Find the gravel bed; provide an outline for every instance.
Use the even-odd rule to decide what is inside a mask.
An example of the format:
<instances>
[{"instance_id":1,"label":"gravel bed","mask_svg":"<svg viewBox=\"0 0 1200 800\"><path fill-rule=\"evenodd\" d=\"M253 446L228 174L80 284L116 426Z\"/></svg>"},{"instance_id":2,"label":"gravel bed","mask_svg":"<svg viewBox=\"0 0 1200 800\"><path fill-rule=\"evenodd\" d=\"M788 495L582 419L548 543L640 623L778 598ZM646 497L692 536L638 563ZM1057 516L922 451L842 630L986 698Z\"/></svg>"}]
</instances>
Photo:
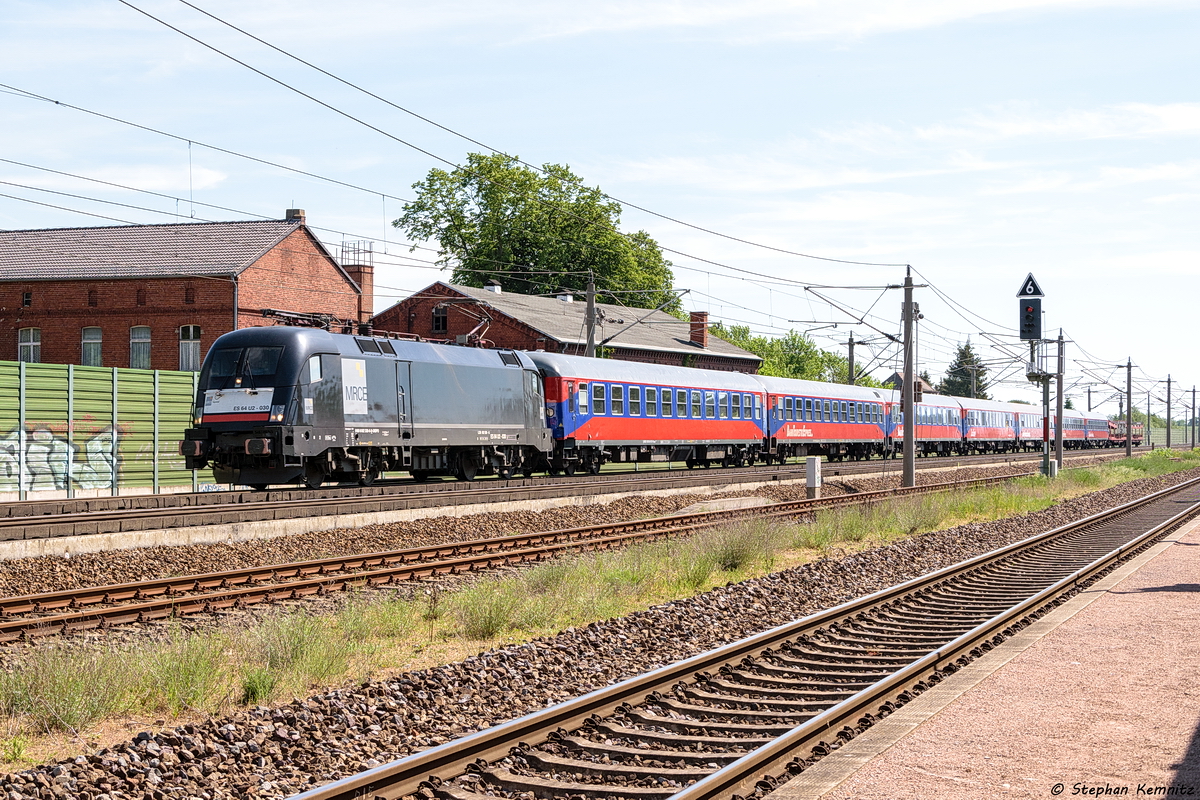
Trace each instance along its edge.
<instances>
[{"instance_id":1,"label":"gravel bed","mask_svg":"<svg viewBox=\"0 0 1200 800\"><path fill-rule=\"evenodd\" d=\"M1194 476L1194 472L1138 481L1068 501L1045 511L991 523L979 523L928 534L842 558L822 560L649 609L530 642L484 653L455 663L293 701L277 707L254 707L232 715L155 734L145 732L128 742L73 759L3 776L0 785L6 800L30 798L206 798L282 797L536 710L990 550Z\"/></svg>"},{"instance_id":2,"label":"gravel bed","mask_svg":"<svg viewBox=\"0 0 1200 800\"><path fill-rule=\"evenodd\" d=\"M0 596L15 596L184 575L208 573L250 567L487 538L667 515L694 504L713 500L714 494L686 494L663 497L627 497L608 504L564 507L540 511L493 513L456 517L432 517L419 520L309 533L246 542L152 547L106 552L0 561ZM828 478L823 492L828 495L888 488L900 485L898 474L880 478ZM1012 466L969 468L918 475L919 483L1026 472L1028 466ZM716 497L765 496L779 502L805 498L805 487L801 484L719 493Z\"/></svg>"}]
</instances>

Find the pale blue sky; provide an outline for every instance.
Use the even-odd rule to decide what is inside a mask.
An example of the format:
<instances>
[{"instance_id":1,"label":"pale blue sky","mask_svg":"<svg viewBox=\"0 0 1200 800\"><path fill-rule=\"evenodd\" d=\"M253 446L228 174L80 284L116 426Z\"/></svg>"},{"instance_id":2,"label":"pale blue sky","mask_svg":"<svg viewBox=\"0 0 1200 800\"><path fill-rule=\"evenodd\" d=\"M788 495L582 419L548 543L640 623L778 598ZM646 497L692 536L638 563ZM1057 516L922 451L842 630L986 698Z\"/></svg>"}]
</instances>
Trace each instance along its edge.
<instances>
[{"instance_id":1,"label":"pale blue sky","mask_svg":"<svg viewBox=\"0 0 1200 800\"><path fill-rule=\"evenodd\" d=\"M1013 381L994 389L1000 399L1034 396L1015 365L1016 290L1031 270L1046 292L1047 328L1071 338L1069 380L1080 408L1089 377L1075 359L1136 363L1135 381L1200 382L1191 323L1200 270L1196 220L1200 197L1200 97L1196 97L1200 10L1194 2L939 2L548 3L256 2L197 0L197 5L400 105L528 161L562 163L618 198L702 227L787 250L844 259L910 264L957 306L922 288L921 365L939 378L956 343L967 337ZM156 191L180 200L147 196L0 161L0 180L156 209L165 215L0 184L0 219L0 228L110 224L80 211L136 222L162 222L177 213L215 220L278 215L300 206L328 244L373 237L377 252L377 310L444 275L415 262L387 222L400 214L400 199L439 162L285 90L112 0L0 3L0 83L191 139L326 176L367 190L344 188L192 145L172 139L9 93L1 94L0 158ZM878 335L794 283L875 286L900 283L904 269L831 264L751 247L628 209L624 227L647 229L670 253L687 306L771 335L816 326L787 320L838 320L839 327L813 331L821 345ZM129 1L300 89L452 162L476 147L323 77L200 15L177 0ZM872 327L897 332L900 293L839 289L821 292L841 306L871 311ZM892 347L873 372L883 378L895 365ZM735 277L727 265L772 277ZM188 197L236 211L189 206ZM1107 378L1113 370L1092 365L1090 375Z\"/></svg>"}]
</instances>

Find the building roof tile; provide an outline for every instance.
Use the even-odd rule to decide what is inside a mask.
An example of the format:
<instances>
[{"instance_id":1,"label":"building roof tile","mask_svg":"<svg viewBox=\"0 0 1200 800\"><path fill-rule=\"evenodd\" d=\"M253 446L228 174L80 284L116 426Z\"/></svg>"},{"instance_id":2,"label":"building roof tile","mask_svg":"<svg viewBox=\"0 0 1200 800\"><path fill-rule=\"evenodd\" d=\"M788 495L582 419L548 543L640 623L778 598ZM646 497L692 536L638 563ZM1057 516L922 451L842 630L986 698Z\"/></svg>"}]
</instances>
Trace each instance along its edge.
<instances>
[{"instance_id":1,"label":"building roof tile","mask_svg":"<svg viewBox=\"0 0 1200 800\"><path fill-rule=\"evenodd\" d=\"M69 279L109 279L170 277L196 275L236 276L303 223L297 220L244 221L0 231L0 281L35 281Z\"/></svg>"},{"instance_id":2,"label":"building roof tile","mask_svg":"<svg viewBox=\"0 0 1200 800\"><path fill-rule=\"evenodd\" d=\"M595 303L599 319L596 329L596 344L612 337L605 346L655 351L710 355L757 362L762 360L756 355L710 334L707 349L690 341L690 323L660 311L601 303ZM585 302L568 302L552 297L544 297L503 292L498 293L480 288L439 282L417 294L425 295L433 288L440 285L467 296L508 316L561 343L576 345L586 345Z\"/></svg>"}]
</instances>

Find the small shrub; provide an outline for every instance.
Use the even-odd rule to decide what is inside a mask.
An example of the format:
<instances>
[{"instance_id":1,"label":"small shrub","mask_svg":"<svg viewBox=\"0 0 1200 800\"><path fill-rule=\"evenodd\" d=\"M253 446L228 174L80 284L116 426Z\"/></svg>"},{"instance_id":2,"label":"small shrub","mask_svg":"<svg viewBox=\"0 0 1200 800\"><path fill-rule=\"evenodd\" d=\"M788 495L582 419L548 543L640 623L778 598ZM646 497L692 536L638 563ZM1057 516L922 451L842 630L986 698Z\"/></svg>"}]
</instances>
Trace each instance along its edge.
<instances>
[{"instance_id":1,"label":"small shrub","mask_svg":"<svg viewBox=\"0 0 1200 800\"><path fill-rule=\"evenodd\" d=\"M452 600L455 615L463 636L476 640L489 639L514 626L514 618L519 606L518 598L514 594L515 587L511 581L494 579L483 581L455 595Z\"/></svg>"},{"instance_id":2,"label":"small shrub","mask_svg":"<svg viewBox=\"0 0 1200 800\"><path fill-rule=\"evenodd\" d=\"M137 679L137 672L129 669L129 654L115 650L97 651L70 651L53 648L33 649L16 671L0 674L0 709L9 714L25 716L33 726L48 732L57 730L76 733L108 715L124 709L128 704L129 689Z\"/></svg>"},{"instance_id":3,"label":"small shrub","mask_svg":"<svg viewBox=\"0 0 1200 800\"><path fill-rule=\"evenodd\" d=\"M10 738L0 741L0 761L7 763L15 763L24 761L26 752L29 742L28 737L21 735L15 735Z\"/></svg>"},{"instance_id":4,"label":"small shrub","mask_svg":"<svg viewBox=\"0 0 1200 800\"><path fill-rule=\"evenodd\" d=\"M156 709L163 708L176 717L186 710L212 709L220 696L225 674L225 653L228 643L225 637L216 635L184 634L174 638L164 649L144 655L146 666L146 690L149 696L144 699L144 703Z\"/></svg>"},{"instance_id":5,"label":"small shrub","mask_svg":"<svg viewBox=\"0 0 1200 800\"><path fill-rule=\"evenodd\" d=\"M257 667L249 670L245 675L242 683L243 691L241 699L241 704L257 704L270 698L273 694L278 683L277 676L269 669L265 667Z\"/></svg>"}]
</instances>

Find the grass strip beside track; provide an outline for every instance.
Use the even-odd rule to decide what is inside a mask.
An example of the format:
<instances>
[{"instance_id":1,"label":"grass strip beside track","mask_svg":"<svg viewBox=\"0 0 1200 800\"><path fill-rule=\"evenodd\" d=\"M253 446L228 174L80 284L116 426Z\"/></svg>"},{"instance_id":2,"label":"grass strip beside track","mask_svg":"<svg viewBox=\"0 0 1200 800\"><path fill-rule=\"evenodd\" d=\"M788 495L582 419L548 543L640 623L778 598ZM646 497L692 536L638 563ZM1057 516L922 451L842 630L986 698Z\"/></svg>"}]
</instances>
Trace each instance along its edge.
<instances>
[{"instance_id":1,"label":"grass strip beside track","mask_svg":"<svg viewBox=\"0 0 1200 800\"><path fill-rule=\"evenodd\" d=\"M1200 452L1160 452L1131 460L1064 471L1056 482L1030 477L999 487L951 494L905 498L872 506L823 511L809 524L766 522L737 523L689 538L638 545L618 552L581 554L499 577L483 577L454 592L431 591L412 600L381 591L347 596L335 613L320 617L301 609L272 610L253 623L191 631L175 625L166 639L118 647L86 646L69 639L31 649L0 675L0 759L13 766L84 750L110 737L125 737L110 721L132 716L136 728L152 727L152 723L226 712L240 705L264 703L307 693L311 688L343 685L375 676L451 662L483 650L554 633L567 627L615 617L833 554L876 547L914 534L1045 509L1059 501L1133 480L1200 466Z\"/></svg>"}]
</instances>

